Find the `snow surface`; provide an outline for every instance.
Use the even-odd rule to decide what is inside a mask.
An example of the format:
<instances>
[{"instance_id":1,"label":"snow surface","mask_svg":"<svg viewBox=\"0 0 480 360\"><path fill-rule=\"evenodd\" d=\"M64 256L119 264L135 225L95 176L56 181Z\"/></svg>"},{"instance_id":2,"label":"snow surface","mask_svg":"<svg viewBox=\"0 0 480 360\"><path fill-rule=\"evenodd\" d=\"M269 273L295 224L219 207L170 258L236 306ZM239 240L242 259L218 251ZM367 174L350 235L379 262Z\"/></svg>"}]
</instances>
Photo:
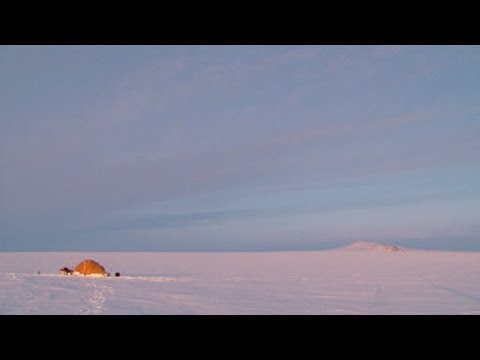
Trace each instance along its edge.
<instances>
[{"instance_id":1,"label":"snow surface","mask_svg":"<svg viewBox=\"0 0 480 360\"><path fill-rule=\"evenodd\" d=\"M0 253L0 314L480 314L480 253L420 251L350 251L343 249L329 251L293 252L220 253ZM58 275L58 269L88 258L98 260L109 271L122 273L122 277L93 278Z\"/></svg>"}]
</instances>

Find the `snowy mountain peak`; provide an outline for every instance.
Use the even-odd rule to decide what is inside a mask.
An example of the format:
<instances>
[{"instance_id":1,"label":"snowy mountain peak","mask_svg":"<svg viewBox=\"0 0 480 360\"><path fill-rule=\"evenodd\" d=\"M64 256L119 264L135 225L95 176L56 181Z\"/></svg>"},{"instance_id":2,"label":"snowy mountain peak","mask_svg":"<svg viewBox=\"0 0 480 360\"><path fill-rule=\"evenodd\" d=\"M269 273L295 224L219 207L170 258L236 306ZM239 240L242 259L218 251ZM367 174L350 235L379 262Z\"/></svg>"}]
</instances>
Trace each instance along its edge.
<instances>
[{"instance_id":1,"label":"snowy mountain peak","mask_svg":"<svg viewBox=\"0 0 480 360\"><path fill-rule=\"evenodd\" d=\"M393 252L404 251L407 249L396 246L380 244L379 243L367 242L356 242L343 248L344 250L355 251L372 251Z\"/></svg>"}]
</instances>

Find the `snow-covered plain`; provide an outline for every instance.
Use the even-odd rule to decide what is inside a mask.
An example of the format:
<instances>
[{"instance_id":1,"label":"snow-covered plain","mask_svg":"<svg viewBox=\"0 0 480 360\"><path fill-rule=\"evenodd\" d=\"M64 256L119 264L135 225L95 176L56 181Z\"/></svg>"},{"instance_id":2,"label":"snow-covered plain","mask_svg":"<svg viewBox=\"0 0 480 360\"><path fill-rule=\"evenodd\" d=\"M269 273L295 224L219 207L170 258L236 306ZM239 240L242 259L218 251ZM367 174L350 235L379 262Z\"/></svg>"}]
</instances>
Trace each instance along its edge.
<instances>
[{"instance_id":1,"label":"snow-covered plain","mask_svg":"<svg viewBox=\"0 0 480 360\"><path fill-rule=\"evenodd\" d=\"M346 249L326 251L235 253L0 253L0 314L480 314L480 253L420 251L370 251L367 245L363 251L350 251ZM57 275L60 268L89 258L97 260L108 269L121 272L121 277L96 278L65 276Z\"/></svg>"}]
</instances>

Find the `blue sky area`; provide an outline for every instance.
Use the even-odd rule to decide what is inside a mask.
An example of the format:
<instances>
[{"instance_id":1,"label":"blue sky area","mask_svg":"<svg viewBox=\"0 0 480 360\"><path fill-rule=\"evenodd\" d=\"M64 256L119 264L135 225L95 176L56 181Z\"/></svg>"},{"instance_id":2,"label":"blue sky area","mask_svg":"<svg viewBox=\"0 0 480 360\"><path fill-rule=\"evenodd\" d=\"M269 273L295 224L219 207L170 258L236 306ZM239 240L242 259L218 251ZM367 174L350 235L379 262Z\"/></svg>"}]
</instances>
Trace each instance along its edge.
<instances>
[{"instance_id":1,"label":"blue sky area","mask_svg":"<svg viewBox=\"0 0 480 360\"><path fill-rule=\"evenodd\" d=\"M0 251L233 251L325 249L358 241L372 241L429 249L480 250L480 46L0 46Z\"/></svg>"}]
</instances>

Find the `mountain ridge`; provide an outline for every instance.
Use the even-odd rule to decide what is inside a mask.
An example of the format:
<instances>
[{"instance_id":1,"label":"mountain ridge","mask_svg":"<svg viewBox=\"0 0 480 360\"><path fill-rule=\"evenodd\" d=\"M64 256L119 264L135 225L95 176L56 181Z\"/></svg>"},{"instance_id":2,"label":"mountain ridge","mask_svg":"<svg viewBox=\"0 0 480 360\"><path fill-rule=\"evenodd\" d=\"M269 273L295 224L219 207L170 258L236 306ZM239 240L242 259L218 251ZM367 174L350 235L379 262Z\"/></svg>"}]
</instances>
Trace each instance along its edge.
<instances>
[{"instance_id":1,"label":"mountain ridge","mask_svg":"<svg viewBox=\"0 0 480 360\"><path fill-rule=\"evenodd\" d=\"M380 243L370 242L355 242L351 244L344 247L338 248L342 250L353 251L367 251L388 252L401 252L409 250L406 248L393 245L389 245Z\"/></svg>"}]
</instances>

